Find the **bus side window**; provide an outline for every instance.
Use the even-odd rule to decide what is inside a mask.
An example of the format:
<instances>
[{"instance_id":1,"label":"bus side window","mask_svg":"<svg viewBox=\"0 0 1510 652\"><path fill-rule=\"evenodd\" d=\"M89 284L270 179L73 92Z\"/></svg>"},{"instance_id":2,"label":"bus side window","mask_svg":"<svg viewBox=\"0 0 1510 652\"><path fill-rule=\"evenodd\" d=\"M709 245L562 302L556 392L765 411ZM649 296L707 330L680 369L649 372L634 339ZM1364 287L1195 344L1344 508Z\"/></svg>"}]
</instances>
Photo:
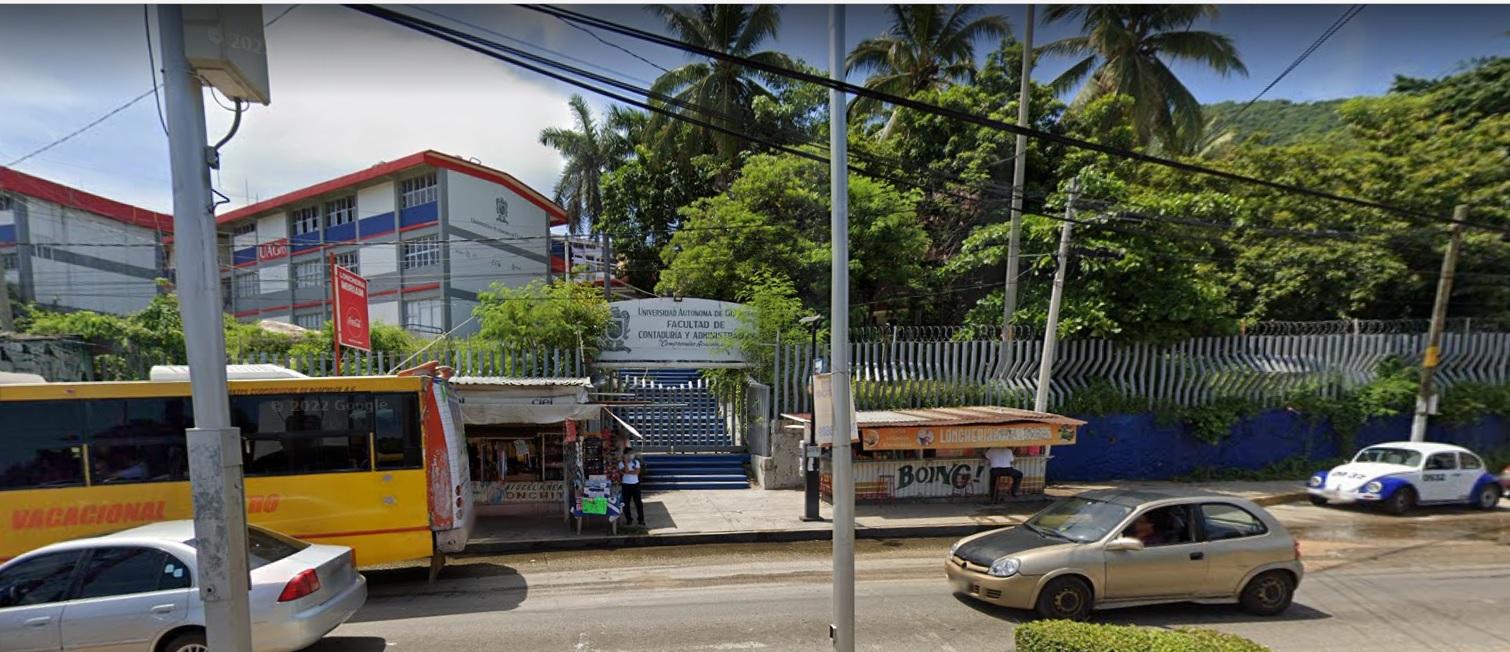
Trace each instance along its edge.
<instances>
[{"instance_id":1,"label":"bus side window","mask_svg":"<svg viewBox=\"0 0 1510 652\"><path fill-rule=\"evenodd\" d=\"M244 442L244 469L247 476L304 474L370 470L371 462L368 449L368 430L359 427L366 419L362 394L330 393L232 397L233 423L241 429Z\"/></svg>"},{"instance_id":2,"label":"bus side window","mask_svg":"<svg viewBox=\"0 0 1510 652\"><path fill-rule=\"evenodd\" d=\"M417 395L411 393L373 394L378 468L383 469L422 469L422 447L420 418Z\"/></svg>"},{"instance_id":3,"label":"bus side window","mask_svg":"<svg viewBox=\"0 0 1510 652\"><path fill-rule=\"evenodd\" d=\"M188 477L186 428L190 427L189 399L185 397L149 397L129 399L88 401L86 409L89 441L91 448L91 484L107 484L143 482L186 481Z\"/></svg>"},{"instance_id":4,"label":"bus side window","mask_svg":"<svg viewBox=\"0 0 1510 652\"><path fill-rule=\"evenodd\" d=\"M0 403L0 423L4 424L4 434L0 438L0 490L80 486L84 484L82 401L18 401Z\"/></svg>"}]
</instances>

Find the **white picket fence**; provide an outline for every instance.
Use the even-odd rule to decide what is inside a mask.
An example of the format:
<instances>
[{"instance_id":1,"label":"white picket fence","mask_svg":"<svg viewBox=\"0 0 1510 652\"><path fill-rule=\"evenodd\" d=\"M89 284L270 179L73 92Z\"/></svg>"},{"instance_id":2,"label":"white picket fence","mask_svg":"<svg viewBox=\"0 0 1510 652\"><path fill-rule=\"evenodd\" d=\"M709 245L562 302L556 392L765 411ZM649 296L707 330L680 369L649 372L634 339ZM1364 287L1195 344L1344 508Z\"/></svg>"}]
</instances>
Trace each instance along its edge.
<instances>
[{"instance_id":1,"label":"white picket fence","mask_svg":"<svg viewBox=\"0 0 1510 652\"><path fill-rule=\"evenodd\" d=\"M1371 381L1379 364L1392 356L1419 365L1428 337L1419 333L1339 334L1317 335L1250 335L1194 339L1168 346L1089 340L1059 342L1049 390L1050 405L1059 405L1100 379L1129 396L1147 397L1152 404L1199 405L1221 397L1240 397L1274 406L1291 390L1314 385L1331 394ZM1042 340L994 341L888 341L879 339L851 344L856 409L888 409L970 403L1030 407L1036 391ZM1443 388L1459 382L1510 383L1510 333L1444 333L1437 379ZM812 405L807 385L813 362L809 344L778 345L773 398L779 412L809 412ZM826 346L817 353L827 359Z\"/></svg>"}]
</instances>

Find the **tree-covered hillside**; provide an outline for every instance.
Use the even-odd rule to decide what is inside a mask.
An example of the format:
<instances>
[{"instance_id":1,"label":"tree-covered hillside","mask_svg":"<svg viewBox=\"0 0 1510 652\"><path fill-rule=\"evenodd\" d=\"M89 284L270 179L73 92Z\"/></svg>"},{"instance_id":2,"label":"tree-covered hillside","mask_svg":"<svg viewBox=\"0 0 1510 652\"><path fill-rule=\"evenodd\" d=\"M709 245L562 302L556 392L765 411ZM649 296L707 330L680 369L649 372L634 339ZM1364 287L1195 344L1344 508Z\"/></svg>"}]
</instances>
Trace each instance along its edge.
<instances>
[{"instance_id":1,"label":"tree-covered hillside","mask_svg":"<svg viewBox=\"0 0 1510 652\"><path fill-rule=\"evenodd\" d=\"M1244 112L1242 102L1223 102L1201 107L1208 126L1208 139L1222 138L1229 141L1241 141L1258 134L1262 134L1259 141L1261 145L1281 146L1314 142L1343 131L1344 124L1338 109L1347 100L1341 99L1299 103L1282 99L1257 101Z\"/></svg>"}]
</instances>

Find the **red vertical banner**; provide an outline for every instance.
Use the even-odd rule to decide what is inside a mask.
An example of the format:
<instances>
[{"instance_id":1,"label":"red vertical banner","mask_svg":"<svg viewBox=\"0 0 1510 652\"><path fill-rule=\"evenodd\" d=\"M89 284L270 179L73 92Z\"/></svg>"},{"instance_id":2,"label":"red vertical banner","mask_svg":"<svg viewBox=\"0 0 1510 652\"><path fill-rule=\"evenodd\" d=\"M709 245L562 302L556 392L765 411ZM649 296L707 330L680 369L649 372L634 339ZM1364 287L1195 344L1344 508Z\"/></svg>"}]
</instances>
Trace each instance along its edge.
<instances>
[{"instance_id":1,"label":"red vertical banner","mask_svg":"<svg viewBox=\"0 0 1510 652\"><path fill-rule=\"evenodd\" d=\"M333 263L332 268L333 300L333 314L336 346L371 351L368 296L366 279L349 270Z\"/></svg>"}]
</instances>

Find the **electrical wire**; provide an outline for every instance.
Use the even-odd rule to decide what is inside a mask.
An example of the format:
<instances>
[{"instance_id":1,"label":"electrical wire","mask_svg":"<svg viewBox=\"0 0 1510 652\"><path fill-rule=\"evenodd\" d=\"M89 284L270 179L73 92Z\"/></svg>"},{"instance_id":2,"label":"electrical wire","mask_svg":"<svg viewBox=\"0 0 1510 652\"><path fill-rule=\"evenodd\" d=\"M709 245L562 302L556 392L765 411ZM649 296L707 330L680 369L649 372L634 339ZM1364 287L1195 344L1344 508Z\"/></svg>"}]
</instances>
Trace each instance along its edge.
<instances>
[{"instance_id":1,"label":"electrical wire","mask_svg":"<svg viewBox=\"0 0 1510 652\"><path fill-rule=\"evenodd\" d=\"M1368 5L1351 5L1318 39L1317 39L1272 81L1256 95L1246 103L1232 116L1224 120L1220 125L1212 127L1208 132L1214 134L1220 133L1220 128L1235 122L1264 95L1281 81L1304 61L1332 36Z\"/></svg>"},{"instance_id":2,"label":"electrical wire","mask_svg":"<svg viewBox=\"0 0 1510 652\"><path fill-rule=\"evenodd\" d=\"M1350 205L1379 210L1412 218L1448 224L1460 223L1455 218L1268 180L1164 158L1043 131L873 90L864 87L698 46L559 7L536 5L520 5L528 9L671 48L806 82L849 94L968 123L1128 160L1152 164L1184 172L1199 174ZM1466 227L1510 233L1510 227L1463 221ZM361 10L360 6L346 5Z\"/></svg>"},{"instance_id":3,"label":"electrical wire","mask_svg":"<svg viewBox=\"0 0 1510 652\"><path fill-rule=\"evenodd\" d=\"M155 63L155 57L153 52L149 5L143 5L144 28L149 59L149 67L153 83L153 94L156 107L156 113L165 136L169 134L162 111L161 100L157 91L161 85L158 79L158 70Z\"/></svg>"},{"instance_id":4,"label":"electrical wire","mask_svg":"<svg viewBox=\"0 0 1510 652\"><path fill-rule=\"evenodd\" d=\"M497 48L507 53L523 55L535 62L614 86L623 90L647 96L651 100L727 120L728 116L707 108L673 98L557 63L538 55L534 55L488 41L479 37L393 12L360 8L358 10L411 28L472 50L611 98L623 101L685 121L735 135L819 162L827 163L828 159L820 155L800 151L745 133L710 124L683 114L670 113L663 108L632 100L580 81L570 79L514 60L507 56L482 50L478 46ZM1301 237L1332 237L1350 239L1357 237L1355 233L1328 231L1305 232L1300 230L1259 227L1242 227L1237 225L1183 220L1188 224L1227 229L1247 229L1279 235ZM945 190L892 176L879 174L853 163L849 168L854 172L931 192L949 195L968 201L980 201L980 197ZM1008 188L1004 196L1015 195L1008 186L992 186L987 184L986 191ZM963 183L963 177L931 171L936 178L950 176ZM1048 219L1062 219L1049 214ZM446 17L454 22L465 23Z\"/></svg>"}]
</instances>

